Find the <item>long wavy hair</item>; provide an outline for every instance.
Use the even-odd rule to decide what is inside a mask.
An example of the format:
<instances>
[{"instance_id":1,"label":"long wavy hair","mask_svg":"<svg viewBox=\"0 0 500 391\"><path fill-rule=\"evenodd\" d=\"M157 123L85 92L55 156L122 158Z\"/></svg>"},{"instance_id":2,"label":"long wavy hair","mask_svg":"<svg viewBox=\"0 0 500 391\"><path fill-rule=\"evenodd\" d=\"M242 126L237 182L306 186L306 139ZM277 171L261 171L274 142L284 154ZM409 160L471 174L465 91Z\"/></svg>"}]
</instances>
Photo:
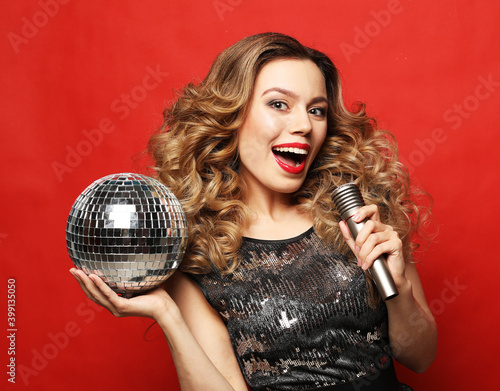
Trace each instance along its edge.
<instances>
[{"instance_id":1,"label":"long wavy hair","mask_svg":"<svg viewBox=\"0 0 500 391\"><path fill-rule=\"evenodd\" d=\"M300 189L292 195L292 203L311 216L315 230L322 239L338 244L339 251L349 255L349 250L341 235L338 222L340 218L333 204L331 194L336 187L347 182L355 182L359 186L367 204L378 204L383 222L392 226L402 238L406 255L410 257L413 249L412 238L422 224L422 214L414 199L407 171L398 161L395 139L388 133L377 129L375 121L366 115L364 104L359 104L351 111L344 106L339 73L330 59L323 53L304 46L292 37L276 33L265 33L244 38L225 50L217 57L205 79L197 85L190 83L179 94L178 99L164 111L164 124L150 140L148 149L154 160L158 177L179 199L187 216L189 231L188 245L181 269L191 273L205 273L215 267L222 273L230 273L240 264L239 250L242 240L242 230L249 225L249 211L243 202L246 189L245 183L238 175L239 160L237 131L245 119L257 75L264 65L274 60L283 58L312 60L318 67L324 76L329 104L327 115L327 136Z\"/></svg>"}]
</instances>

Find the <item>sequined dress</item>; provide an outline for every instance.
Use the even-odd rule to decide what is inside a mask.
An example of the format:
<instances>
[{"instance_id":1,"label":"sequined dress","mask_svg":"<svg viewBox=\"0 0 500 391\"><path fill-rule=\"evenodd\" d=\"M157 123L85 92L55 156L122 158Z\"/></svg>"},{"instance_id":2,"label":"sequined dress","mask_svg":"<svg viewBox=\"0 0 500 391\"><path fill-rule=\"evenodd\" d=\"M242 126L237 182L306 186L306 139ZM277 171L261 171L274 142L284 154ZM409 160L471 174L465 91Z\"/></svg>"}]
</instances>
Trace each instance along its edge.
<instances>
[{"instance_id":1,"label":"sequined dress","mask_svg":"<svg viewBox=\"0 0 500 391\"><path fill-rule=\"evenodd\" d=\"M243 374L252 390L304 390L345 383L369 375L373 375L391 363L386 305L382 302L375 308L371 308L368 301L364 271L336 251L334 246L323 241L312 228L301 235L287 240L263 240L244 238L241 249L242 263L233 274L223 276L216 270L204 275L190 275L200 287L208 301L221 315L228 329L236 356Z\"/></svg>"}]
</instances>

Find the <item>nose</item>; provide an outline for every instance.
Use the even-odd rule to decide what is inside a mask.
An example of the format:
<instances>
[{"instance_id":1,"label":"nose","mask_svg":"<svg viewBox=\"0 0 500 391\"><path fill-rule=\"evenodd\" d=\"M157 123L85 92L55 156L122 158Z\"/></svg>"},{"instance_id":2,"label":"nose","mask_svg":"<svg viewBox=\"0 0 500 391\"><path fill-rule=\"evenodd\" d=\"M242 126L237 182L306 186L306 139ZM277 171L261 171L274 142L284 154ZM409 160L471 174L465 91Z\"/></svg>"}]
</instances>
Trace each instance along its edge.
<instances>
[{"instance_id":1,"label":"nose","mask_svg":"<svg viewBox=\"0 0 500 391\"><path fill-rule=\"evenodd\" d=\"M312 129L311 119L307 110L297 110L293 117L289 127L289 131L291 134L306 135L310 133Z\"/></svg>"}]
</instances>

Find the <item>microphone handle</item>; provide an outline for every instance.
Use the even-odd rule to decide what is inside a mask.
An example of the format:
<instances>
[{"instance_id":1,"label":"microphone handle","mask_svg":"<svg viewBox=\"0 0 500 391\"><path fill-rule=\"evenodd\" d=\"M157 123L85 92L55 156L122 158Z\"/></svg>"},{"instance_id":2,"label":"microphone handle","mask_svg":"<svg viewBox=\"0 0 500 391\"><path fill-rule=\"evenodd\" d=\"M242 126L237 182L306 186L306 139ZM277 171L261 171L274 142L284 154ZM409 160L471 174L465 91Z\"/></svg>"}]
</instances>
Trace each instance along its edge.
<instances>
[{"instance_id":1,"label":"microphone handle","mask_svg":"<svg viewBox=\"0 0 500 391\"><path fill-rule=\"evenodd\" d=\"M368 270L375 283L380 294L383 300L386 301L397 296L398 292L391 275L386 265L386 255L382 255L376 259L373 264ZM345 221L353 237L355 240L366 222L357 223L352 220L352 216L356 213L359 208L355 208L348 211L352 213Z\"/></svg>"}]
</instances>

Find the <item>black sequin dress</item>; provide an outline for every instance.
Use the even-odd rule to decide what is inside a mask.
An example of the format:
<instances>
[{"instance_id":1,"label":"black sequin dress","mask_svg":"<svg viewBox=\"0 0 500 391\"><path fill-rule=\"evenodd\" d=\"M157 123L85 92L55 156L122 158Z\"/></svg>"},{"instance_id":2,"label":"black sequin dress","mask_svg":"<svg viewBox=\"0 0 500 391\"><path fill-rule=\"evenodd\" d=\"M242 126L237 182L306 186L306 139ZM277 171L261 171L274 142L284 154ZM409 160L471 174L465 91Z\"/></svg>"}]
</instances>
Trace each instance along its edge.
<instances>
[{"instance_id":1,"label":"black sequin dress","mask_svg":"<svg viewBox=\"0 0 500 391\"><path fill-rule=\"evenodd\" d=\"M335 251L335 247L320 239L312 228L303 234L289 240L261 240L245 238L241 248L242 264L233 274L222 276L217 270L205 275L190 275L199 285L208 301L221 315L228 329L236 356L243 374L252 390L304 390L341 384L372 375L392 364L388 335L387 309L383 301L375 308L370 308L364 271L344 256Z\"/></svg>"}]
</instances>

